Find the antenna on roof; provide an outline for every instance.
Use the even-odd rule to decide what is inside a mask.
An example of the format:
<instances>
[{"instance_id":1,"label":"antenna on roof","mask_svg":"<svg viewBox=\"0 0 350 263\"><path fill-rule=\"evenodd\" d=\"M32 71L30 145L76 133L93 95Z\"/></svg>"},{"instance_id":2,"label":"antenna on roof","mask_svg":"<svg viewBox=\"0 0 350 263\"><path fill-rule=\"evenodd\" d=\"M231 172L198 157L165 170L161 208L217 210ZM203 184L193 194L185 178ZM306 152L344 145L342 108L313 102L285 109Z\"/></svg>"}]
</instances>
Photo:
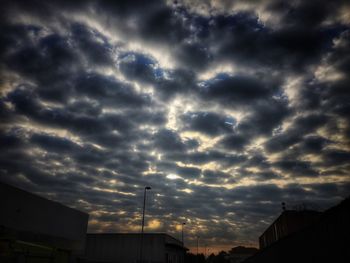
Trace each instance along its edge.
<instances>
[{"instance_id":1,"label":"antenna on roof","mask_svg":"<svg viewBox=\"0 0 350 263\"><path fill-rule=\"evenodd\" d=\"M282 210L283 212L286 211L286 206L285 202L283 202L281 204L282 206Z\"/></svg>"}]
</instances>

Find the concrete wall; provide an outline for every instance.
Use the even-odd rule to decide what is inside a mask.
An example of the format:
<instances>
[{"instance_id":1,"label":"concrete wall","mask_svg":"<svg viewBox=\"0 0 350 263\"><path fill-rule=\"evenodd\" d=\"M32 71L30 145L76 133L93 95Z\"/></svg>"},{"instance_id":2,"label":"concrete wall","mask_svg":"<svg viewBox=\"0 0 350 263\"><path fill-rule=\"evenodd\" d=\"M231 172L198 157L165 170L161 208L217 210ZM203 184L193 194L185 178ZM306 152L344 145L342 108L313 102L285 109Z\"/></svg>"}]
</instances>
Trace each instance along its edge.
<instances>
[{"instance_id":1,"label":"concrete wall","mask_svg":"<svg viewBox=\"0 0 350 263\"><path fill-rule=\"evenodd\" d=\"M25 236L27 240L33 237L40 240L40 236L49 242L60 241L63 246L70 241L75 245L74 249L83 249L84 241L87 229L88 219L88 214L82 212L65 206L61 204L41 197L0 182L0 209L1 213L0 220L0 227L18 232L18 235Z\"/></svg>"},{"instance_id":2,"label":"concrete wall","mask_svg":"<svg viewBox=\"0 0 350 263\"><path fill-rule=\"evenodd\" d=\"M110 234L87 234L86 243L86 259L90 262L103 262L126 263L140 262L140 254L141 234L130 234L112 233ZM182 243L171 237L165 234L159 234L145 233L143 239L143 262L154 263L180 263L183 258L183 254Z\"/></svg>"}]
</instances>

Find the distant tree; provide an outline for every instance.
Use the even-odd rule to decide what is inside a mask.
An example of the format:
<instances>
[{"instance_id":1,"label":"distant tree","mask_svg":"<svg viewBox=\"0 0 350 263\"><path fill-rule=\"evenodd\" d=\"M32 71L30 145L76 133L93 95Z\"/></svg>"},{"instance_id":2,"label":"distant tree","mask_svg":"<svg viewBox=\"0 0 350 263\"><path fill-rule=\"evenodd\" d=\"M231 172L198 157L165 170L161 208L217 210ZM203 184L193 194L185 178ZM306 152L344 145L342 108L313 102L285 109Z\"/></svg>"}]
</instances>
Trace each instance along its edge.
<instances>
[{"instance_id":1,"label":"distant tree","mask_svg":"<svg viewBox=\"0 0 350 263\"><path fill-rule=\"evenodd\" d=\"M198 254L198 255L190 253L186 253L185 256L185 263L206 263L205 256L202 254Z\"/></svg>"},{"instance_id":2,"label":"distant tree","mask_svg":"<svg viewBox=\"0 0 350 263\"><path fill-rule=\"evenodd\" d=\"M224 251L219 252L217 255L212 254L208 257L206 262L209 263L229 263L228 254Z\"/></svg>"},{"instance_id":3,"label":"distant tree","mask_svg":"<svg viewBox=\"0 0 350 263\"><path fill-rule=\"evenodd\" d=\"M255 254L258 250L257 248L253 247L246 247L242 246L238 246L233 248L228 252L228 253L232 255L237 254L244 254L251 255Z\"/></svg>"},{"instance_id":4,"label":"distant tree","mask_svg":"<svg viewBox=\"0 0 350 263\"><path fill-rule=\"evenodd\" d=\"M212 254L209 255L207 259L207 262L214 262L214 260L216 256L212 253Z\"/></svg>"}]
</instances>

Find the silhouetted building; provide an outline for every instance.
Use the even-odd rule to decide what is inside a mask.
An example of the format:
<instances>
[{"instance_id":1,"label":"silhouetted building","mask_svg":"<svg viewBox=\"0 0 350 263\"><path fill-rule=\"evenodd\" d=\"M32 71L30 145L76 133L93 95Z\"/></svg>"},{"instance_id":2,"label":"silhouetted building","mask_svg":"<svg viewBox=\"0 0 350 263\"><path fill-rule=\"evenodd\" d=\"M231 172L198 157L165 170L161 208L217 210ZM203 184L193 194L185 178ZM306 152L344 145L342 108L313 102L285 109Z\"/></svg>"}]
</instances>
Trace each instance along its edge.
<instances>
[{"instance_id":1,"label":"silhouetted building","mask_svg":"<svg viewBox=\"0 0 350 263\"><path fill-rule=\"evenodd\" d=\"M350 241L350 199L348 198L338 205L329 209L321 214L321 216L310 225L281 238L262 249L253 256L245 260L244 263L281 263L294 263L330 262L345 263L350 262L350 251L349 247Z\"/></svg>"},{"instance_id":2,"label":"silhouetted building","mask_svg":"<svg viewBox=\"0 0 350 263\"><path fill-rule=\"evenodd\" d=\"M86 258L88 262L94 262L98 263L105 262L131 263L140 262L141 234L135 233L103 233L99 234L87 234L86 243ZM185 249L180 241L164 233L144 233L143 238L142 263L180 263L184 262Z\"/></svg>"},{"instance_id":3,"label":"silhouetted building","mask_svg":"<svg viewBox=\"0 0 350 263\"><path fill-rule=\"evenodd\" d=\"M281 214L265 231L259 238L259 243L260 249L262 249L281 239L282 238L300 230L314 223L320 217L321 213L316 211L306 210L299 211L295 210L284 210Z\"/></svg>"},{"instance_id":4,"label":"silhouetted building","mask_svg":"<svg viewBox=\"0 0 350 263\"><path fill-rule=\"evenodd\" d=\"M258 250L257 248L240 246L238 246L231 249L228 254L228 259L230 263L240 263L244 261L247 258L255 254Z\"/></svg>"},{"instance_id":5,"label":"silhouetted building","mask_svg":"<svg viewBox=\"0 0 350 263\"><path fill-rule=\"evenodd\" d=\"M68 262L79 255L83 255L85 239L88 221L88 214L82 212L65 206L61 204L6 184L0 182L0 262L36 262L40 257L42 262Z\"/></svg>"}]
</instances>

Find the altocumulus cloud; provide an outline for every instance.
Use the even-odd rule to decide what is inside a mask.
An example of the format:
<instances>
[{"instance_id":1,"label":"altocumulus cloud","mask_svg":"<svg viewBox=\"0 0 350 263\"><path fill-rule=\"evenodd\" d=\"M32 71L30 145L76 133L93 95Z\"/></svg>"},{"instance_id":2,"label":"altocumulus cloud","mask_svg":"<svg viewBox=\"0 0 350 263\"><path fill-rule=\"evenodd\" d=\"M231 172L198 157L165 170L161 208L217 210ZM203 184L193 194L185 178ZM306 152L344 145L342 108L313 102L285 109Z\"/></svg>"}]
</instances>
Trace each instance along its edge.
<instances>
[{"instance_id":1,"label":"altocumulus cloud","mask_svg":"<svg viewBox=\"0 0 350 263\"><path fill-rule=\"evenodd\" d=\"M279 0L257 1L108 1L20 1L2 1L0 31L0 93L0 180L89 212L91 216L89 231L139 231L143 187L150 184L148 219L150 231L165 231L179 238L178 225L185 221L188 246L194 246L196 234L214 250L230 248L235 245L256 245L258 236L279 211L281 200L288 204L309 203L323 209L335 204L349 194L350 186L350 78L350 7L348 1L283 1Z\"/></svg>"}]
</instances>

